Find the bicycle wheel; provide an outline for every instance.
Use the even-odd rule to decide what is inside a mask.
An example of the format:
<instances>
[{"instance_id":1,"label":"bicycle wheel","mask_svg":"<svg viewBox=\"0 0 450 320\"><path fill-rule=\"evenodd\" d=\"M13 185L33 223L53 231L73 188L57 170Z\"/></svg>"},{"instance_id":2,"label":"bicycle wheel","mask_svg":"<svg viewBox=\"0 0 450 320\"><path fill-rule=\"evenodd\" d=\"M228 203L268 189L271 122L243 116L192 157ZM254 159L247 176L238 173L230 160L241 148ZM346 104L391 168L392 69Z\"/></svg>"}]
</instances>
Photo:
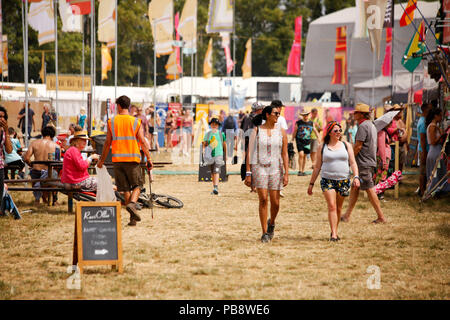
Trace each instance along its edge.
<instances>
[{"instance_id":1,"label":"bicycle wheel","mask_svg":"<svg viewBox=\"0 0 450 320\"><path fill-rule=\"evenodd\" d=\"M182 208L184 204L183 203L182 201L174 197L168 195L156 194L152 194L152 199L158 204L165 207L170 208Z\"/></svg>"},{"instance_id":2,"label":"bicycle wheel","mask_svg":"<svg viewBox=\"0 0 450 320\"><path fill-rule=\"evenodd\" d=\"M74 193L73 196L74 199L78 201L96 201L96 197L85 193Z\"/></svg>"}]
</instances>

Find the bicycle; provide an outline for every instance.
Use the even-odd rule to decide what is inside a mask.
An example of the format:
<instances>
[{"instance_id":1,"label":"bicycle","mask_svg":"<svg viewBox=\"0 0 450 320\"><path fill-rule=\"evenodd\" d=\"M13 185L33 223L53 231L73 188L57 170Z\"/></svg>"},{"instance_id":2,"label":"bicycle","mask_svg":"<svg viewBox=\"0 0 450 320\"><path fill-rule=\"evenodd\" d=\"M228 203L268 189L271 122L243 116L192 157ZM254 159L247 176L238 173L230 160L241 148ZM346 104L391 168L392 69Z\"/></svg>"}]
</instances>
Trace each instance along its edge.
<instances>
[{"instance_id":1,"label":"bicycle","mask_svg":"<svg viewBox=\"0 0 450 320\"><path fill-rule=\"evenodd\" d=\"M162 207L171 208L175 208L179 209L183 207L184 203L180 200L172 196L163 194L159 194L151 193L152 199L154 204L155 203ZM78 193L74 193L73 198L78 201L96 201L96 192L82 191ZM147 208L151 208L152 201L150 201L150 196L146 192L145 188L142 189L139 197L138 202L143 207ZM124 202L125 200L123 196L119 191L115 191L116 198L120 201Z\"/></svg>"}]
</instances>

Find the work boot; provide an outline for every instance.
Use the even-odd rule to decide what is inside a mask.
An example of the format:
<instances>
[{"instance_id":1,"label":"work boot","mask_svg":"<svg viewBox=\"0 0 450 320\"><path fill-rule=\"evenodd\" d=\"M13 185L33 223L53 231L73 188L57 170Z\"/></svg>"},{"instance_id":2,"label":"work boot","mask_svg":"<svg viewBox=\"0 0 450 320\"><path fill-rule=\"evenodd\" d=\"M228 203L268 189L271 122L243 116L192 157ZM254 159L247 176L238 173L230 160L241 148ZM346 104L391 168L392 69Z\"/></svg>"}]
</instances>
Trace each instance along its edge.
<instances>
[{"instance_id":1,"label":"work boot","mask_svg":"<svg viewBox=\"0 0 450 320\"><path fill-rule=\"evenodd\" d=\"M136 226L136 221L134 219L130 219L130 223L129 221L128 226Z\"/></svg>"},{"instance_id":2,"label":"work boot","mask_svg":"<svg viewBox=\"0 0 450 320\"><path fill-rule=\"evenodd\" d=\"M130 220L141 221L141 219L137 212L136 203L132 202L131 202L126 206L126 210L130 213Z\"/></svg>"}]
</instances>

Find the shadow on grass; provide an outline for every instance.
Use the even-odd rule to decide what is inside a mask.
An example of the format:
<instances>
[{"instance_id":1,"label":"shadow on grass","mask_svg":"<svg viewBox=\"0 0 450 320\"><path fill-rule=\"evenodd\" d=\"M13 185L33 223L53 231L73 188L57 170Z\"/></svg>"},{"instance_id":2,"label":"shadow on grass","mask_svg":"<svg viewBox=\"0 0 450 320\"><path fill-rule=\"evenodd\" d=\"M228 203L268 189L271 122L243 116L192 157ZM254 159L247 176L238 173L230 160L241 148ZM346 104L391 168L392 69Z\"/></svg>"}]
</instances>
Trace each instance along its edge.
<instances>
[{"instance_id":1,"label":"shadow on grass","mask_svg":"<svg viewBox=\"0 0 450 320\"><path fill-rule=\"evenodd\" d=\"M444 237L449 238L450 238L450 224L446 223L444 223L435 228L437 232L440 236Z\"/></svg>"}]
</instances>

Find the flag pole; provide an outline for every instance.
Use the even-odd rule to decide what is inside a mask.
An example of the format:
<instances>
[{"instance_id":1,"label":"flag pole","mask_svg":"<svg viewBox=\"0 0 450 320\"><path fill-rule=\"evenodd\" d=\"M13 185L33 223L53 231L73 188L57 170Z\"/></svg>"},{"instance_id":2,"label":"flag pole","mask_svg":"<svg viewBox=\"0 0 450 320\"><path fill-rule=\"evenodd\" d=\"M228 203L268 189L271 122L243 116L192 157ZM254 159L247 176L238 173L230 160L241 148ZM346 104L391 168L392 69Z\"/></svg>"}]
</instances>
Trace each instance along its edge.
<instances>
[{"instance_id":1,"label":"flag pole","mask_svg":"<svg viewBox=\"0 0 450 320\"><path fill-rule=\"evenodd\" d=\"M4 94L4 79L3 74L4 70L3 59L3 35L2 26L1 24L0 27L0 53L1 67L2 87L2 91L1 100L3 100ZM3 21L2 14L2 0L0 0L0 16L1 20L0 23L2 24L2 19Z\"/></svg>"},{"instance_id":2,"label":"flag pole","mask_svg":"<svg viewBox=\"0 0 450 320\"><path fill-rule=\"evenodd\" d=\"M118 68L117 70L118 62L118 0L115 0L115 98L114 102L117 98L117 80Z\"/></svg>"},{"instance_id":3,"label":"flag pole","mask_svg":"<svg viewBox=\"0 0 450 320\"><path fill-rule=\"evenodd\" d=\"M90 27L91 35L91 87L90 104L89 102L90 107L88 111L88 124L87 122L88 133L89 137L91 134L92 114L93 104L94 106L95 82L95 26L94 22L95 18L95 1L91 0L91 22L90 20L91 28Z\"/></svg>"},{"instance_id":4,"label":"flag pole","mask_svg":"<svg viewBox=\"0 0 450 320\"><path fill-rule=\"evenodd\" d=\"M56 107L55 105L56 115L56 129L58 134L58 127L59 123L58 120L59 116L58 109L58 89L59 85L58 80L58 37L57 30L58 32L57 25L57 8L58 0L54 0L54 13L55 43L55 91L56 95L55 97L55 101Z\"/></svg>"},{"instance_id":5,"label":"flag pole","mask_svg":"<svg viewBox=\"0 0 450 320\"><path fill-rule=\"evenodd\" d=\"M82 104L84 104L84 77L85 69L84 71L85 57L85 42L84 23L84 15L81 16L82 22L82 63L81 67L82 79Z\"/></svg>"},{"instance_id":6,"label":"flag pole","mask_svg":"<svg viewBox=\"0 0 450 320\"><path fill-rule=\"evenodd\" d=\"M373 58L372 73L372 108L375 108L375 73L376 57L376 53L374 48L373 54Z\"/></svg>"},{"instance_id":7,"label":"flag pole","mask_svg":"<svg viewBox=\"0 0 450 320\"><path fill-rule=\"evenodd\" d=\"M25 5L24 26L24 74L25 96L25 127L24 125L25 131L25 145L28 149L28 120L29 122L28 115L28 1L25 1ZM22 4L22 8L23 10L23 6Z\"/></svg>"}]
</instances>

